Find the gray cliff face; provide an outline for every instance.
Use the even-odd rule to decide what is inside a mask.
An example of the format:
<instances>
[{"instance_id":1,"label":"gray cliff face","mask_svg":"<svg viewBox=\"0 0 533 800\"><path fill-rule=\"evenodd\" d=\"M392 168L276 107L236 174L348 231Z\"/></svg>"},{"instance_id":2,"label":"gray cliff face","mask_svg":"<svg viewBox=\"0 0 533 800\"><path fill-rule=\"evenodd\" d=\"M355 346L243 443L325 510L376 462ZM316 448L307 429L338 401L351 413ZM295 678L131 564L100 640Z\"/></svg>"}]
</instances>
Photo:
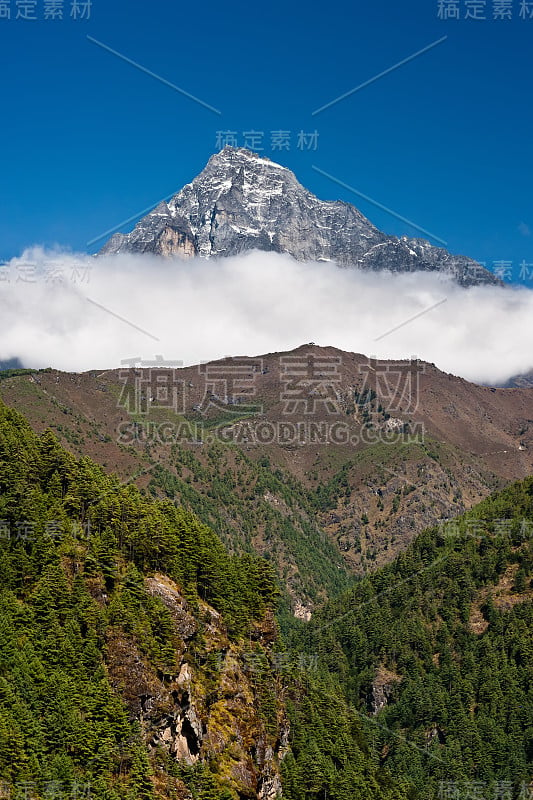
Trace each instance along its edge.
<instances>
[{"instance_id":1,"label":"gray cliff face","mask_svg":"<svg viewBox=\"0 0 533 800\"><path fill-rule=\"evenodd\" d=\"M289 254L298 261L332 261L343 267L404 272L423 270L450 274L465 286L481 283L499 285L500 281L476 262L464 256L456 256L421 239L397 238L382 233L352 205L340 201L330 202L321 201L302 186L290 170L247 150L228 146L211 157L204 170L167 203L163 202L139 222L130 234L114 234L98 254L145 253L186 258L194 256L205 258L231 256L255 249Z\"/></svg>"}]
</instances>

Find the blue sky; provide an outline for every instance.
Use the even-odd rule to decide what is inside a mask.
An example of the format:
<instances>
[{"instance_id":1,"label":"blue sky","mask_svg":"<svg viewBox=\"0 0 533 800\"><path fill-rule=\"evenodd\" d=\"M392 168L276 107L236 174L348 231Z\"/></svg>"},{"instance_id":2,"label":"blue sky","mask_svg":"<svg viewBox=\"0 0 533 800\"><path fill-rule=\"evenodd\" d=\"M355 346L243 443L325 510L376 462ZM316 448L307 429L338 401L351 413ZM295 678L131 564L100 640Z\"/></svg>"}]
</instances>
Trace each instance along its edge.
<instances>
[{"instance_id":1,"label":"blue sky","mask_svg":"<svg viewBox=\"0 0 533 800\"><path fill-rule=\"evenodd\" d=\"M530 58L533 42L533 3L512 0L512 19L493 19L498 0L486 0L483 20L465 19L473 0L457 0L460 19L438 19L438 0L369 3L356 0L325 5L273 1L267 4L203 2L197 5L158 0L149 4L135 0L92 0L89 19L70 19L71 0L63 1L64 19L44 19L46 0L36 0L35 20L14 18L27 0L8 0L12 19L0 18L0 60L2 71L0 146L0 259L8 259L34 243L94 252L104 240L88 247L87 242L172 193L196 175L216 148L218 131L235 131L239 144L245 144L244 131L262 131L263 154L293 168L301 182L323 199L342 199L353 203L383 230L396 235L420 235L416 229L314 170L314 166L447 242L450 250L475 257L491 268L498 262L508 262L509 276L517 280L521 263L531 264L531 276L524 281L533 286L532 142L533 112ZM88 35L222 112L218 115L89 40ZM316 115L312 112L433 43L429 50ZM290 131L290 150L277 151L272 147L271 131ZM298 133L318 132L317 150L298 147Z\"/></svg>"}]
</instances>

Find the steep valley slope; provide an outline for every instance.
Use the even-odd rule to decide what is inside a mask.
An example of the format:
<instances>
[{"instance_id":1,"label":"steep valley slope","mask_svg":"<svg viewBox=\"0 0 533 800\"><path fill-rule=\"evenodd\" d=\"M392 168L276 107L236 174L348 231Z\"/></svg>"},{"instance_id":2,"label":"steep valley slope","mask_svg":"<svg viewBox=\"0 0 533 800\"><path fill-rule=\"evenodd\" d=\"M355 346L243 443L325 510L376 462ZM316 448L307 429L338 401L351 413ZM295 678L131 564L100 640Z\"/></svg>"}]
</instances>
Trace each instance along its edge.
<instances>
[{"instance_id":1,"label":"steep valley slope","mask_svg":"<svg viewBox=\"0 0 533 800\"><path fill-rule=\"evenodd\" d=\"M353 575L362 575L392 560L427 526L448 521L508 482L533 473L533 397L531 389L496 389L478 386L420 362L380 362L333 348L305 345L293 351L173 369L136 366L111 371L68 374L51 370L5 377L0 383L0 395L22 411L36 431L52 429L66 448L76 455L87 455L152 496L173 498L213 527L232 551L265 554L282 576L288 605L297 617L308 618L316 603L345 589ZM155 395L161 380L179 393L179 402L159 402Z\"/></svg>"}]
</instances>

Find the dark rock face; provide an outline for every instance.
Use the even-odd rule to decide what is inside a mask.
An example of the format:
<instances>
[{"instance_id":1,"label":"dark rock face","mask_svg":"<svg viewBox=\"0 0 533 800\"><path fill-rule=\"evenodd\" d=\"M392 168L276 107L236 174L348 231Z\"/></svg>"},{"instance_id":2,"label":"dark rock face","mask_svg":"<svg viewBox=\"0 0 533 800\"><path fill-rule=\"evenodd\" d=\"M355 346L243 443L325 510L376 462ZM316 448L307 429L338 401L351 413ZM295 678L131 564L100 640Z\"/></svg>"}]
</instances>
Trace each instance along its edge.
<instances>
[{"instance_id":1,"label":"dark rock face","mask_svg":"<svg viewBox=\"0 0 533 800\"><path fill-rule=\"evenodd\" d=\"M12 369L20 369L24 368L22 363L19 358L12 358L5 361L0 361L0 372Z\"/></svg>"},{"instance_id":2,"label":"dark rock face","mask_svg":"<svg viewBox=\"0 0 533 800\"><path fill-rule=\"evenodd\" d=\"M533 388L533 370L529 370L528 372L515 376L511 378L504 384L503 384L502 388Z\"/></svg>"},{"instance_id":3,"label":"dark rock face","mask_svg":"<svg viewBox=\"0 0 533 800\"><path fill-rule=\"evenodd\" d=\"M452 275L463 287L479 283L500 285L499 280L475 261L463 256L456 256L421 239L397 238L382 233L352 205L340 201L330 202L321 201L302 186L290 170L247 150L228 146L211 157L204 170L167 203L163 202L139 222L130 234L115 234L101 250L99 254L140 253L185 257L198 256L205 258L230 256L254 249L289 254L299 261L333 261L340 266L392 272L435 271Z\"/></svg>"}]
</instances>

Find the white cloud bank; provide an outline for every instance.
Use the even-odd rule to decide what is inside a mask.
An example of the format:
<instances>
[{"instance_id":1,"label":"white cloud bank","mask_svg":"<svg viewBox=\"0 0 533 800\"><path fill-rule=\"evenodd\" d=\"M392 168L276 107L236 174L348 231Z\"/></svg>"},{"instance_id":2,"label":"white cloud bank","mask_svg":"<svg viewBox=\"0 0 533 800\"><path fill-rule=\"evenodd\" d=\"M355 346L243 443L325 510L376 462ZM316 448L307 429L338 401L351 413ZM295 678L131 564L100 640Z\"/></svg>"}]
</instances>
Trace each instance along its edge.
<instances>
[{"instance_id":1,"label":"white cloud bank","mask_svg":"<svg viewBox=\"0 0 533 800\"><path fill-rule=\"evenodd\" d=\"M330 263L297 263L288 256L256 252L228 259L179 261L128 255L95 259L85 255L47 252L35 247L3 267L0 282L0 362L15 356L32 368L51 366L68 372L118 367L121 360L134 357L176 359L187 365L228 355L254 355L291 348L310 341L383 358L407 358L414 355L436 364L439 368L478 382L499 382L533 367L533 291L523 288L476 287L464 290L447 279L429 273L395 274L342 270Z\"/></svg>"}]
</instances>

